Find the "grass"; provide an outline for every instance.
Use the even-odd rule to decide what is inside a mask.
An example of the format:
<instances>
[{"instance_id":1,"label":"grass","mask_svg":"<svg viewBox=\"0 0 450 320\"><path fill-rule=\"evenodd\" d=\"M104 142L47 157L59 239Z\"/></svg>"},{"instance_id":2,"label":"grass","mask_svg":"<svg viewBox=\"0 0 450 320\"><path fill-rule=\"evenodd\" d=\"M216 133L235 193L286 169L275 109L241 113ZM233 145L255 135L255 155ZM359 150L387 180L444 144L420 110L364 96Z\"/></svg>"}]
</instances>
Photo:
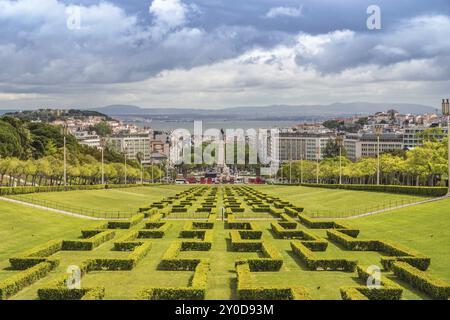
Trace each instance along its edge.
<instances>
[{"instance_id":1,"label":"grass","mask_svg":"<svg viewBox=\"0 0 450 320\"><path fill-rule=\"evenodd\" d=\"M77 213L82 213L79 208L99 210L110 212L116 212L120 211L127 212L136 212L140 207L144 207L155 201L159 200L164 196L170 196L186 189L188 186L176 185L158 185L160 186L126 188L120 189L86 190L62 192L55 192L28 194L17 196L11 196L11 198L40 204L55 208Z\"/></svg>"},{"instance_id":2,"label":"grass","mask_svg":"<svg viewBox=\"0 0 450 320\"><path fill-rule=\"evenodd\" d=\"M0 280L8 275L3 269L9 265L7 259L14 255L53 239L64 238L72 238L77 236L81 228L92 225L94 221L87 220L66 216L56 214L48 211L36 209L3 201L0 201Z\"/></svg>"},{"instance_id":3,"label":"grass","mask_svg":"<svg viewBox=\"0 0 450 320\"><path fill-rule=\"evenodd\" d=\"M377 238L391 240L413 248L431 257L432 262L429 271L436 276L450 283L450 199L443 200L406 208L353 220L349 220L349 224L353 225L361 230L361 234L368 238Z\"/></svg>"},{"instance_id":4,"label":"grass","mask_svg":"<svg viewBox=\"0 0 450 320\"><path fill-rule=\"evenodd\" d=\"M450 220L448 216L450 200L443 200L431 203L389 212L368 217L349 220L346 223L361 229L360 238L371 238L392 240L417 250L431 257L432 262L429 273L450 283ZM81 229L88 227L96 222L66 216L0 201L0 280L14 273L5 269L8 264L6 258L54 238L74 239L79 237ZM133 271L92 272L82 279L82 286L105 286L107 299L133 299L140 289L155 286L186 286L194 273L187 271L161 271L157 269L159 261L172 242L177 240L185 221L169 221L173 226L163 239L151 239L152 249ZM306 287L314 299L340 299L339 287L358 285L355 273L314 271L310 271L292 254L288 240L274 239L270 229L270 220L256 222L263 231L263 239L272 243L283 256L284 263L280 272L262 272L252 275L259 285L282 285L291 286L298 285ZM229 251L229 230L225 229L224 223L219 220L215 222L213 247L209 252L182 252L185 257L205 257L210 259L211 269L208 278L207 299L236 299L236 277L234 263L237 259L248 257L256 257L258 253L242 253ZM100 246L91 252L60 252L54 255L61 263L58 269L42 280L20 292L14 299L35 299L37 290L65 272L69 265L76 265L89 258L100 257L116 257L127 256L126 252L112 251L114 239ZM362 264L369 265L374 264L379 265L381 255L376 252L356 252L346 251L330 242L327 251L319 254L327 257L356 259ZM124 189L123 191L143 194L148 202L147 195L154 200L159 200L162 193L167 194L166 187L161 186L151 190L143 188ZM293 188L298 188L301 194L309 192L300 187L274 187L258 187L259 190L276 193L279 188L281 198L289 199L289 194L294 194ZM361 201L361 192L338 190L344 194L347 208ZM427 299L424 295L402 283L405 299ZM96 199L97 191L87 191L93 195L82 195L86 198ZM54 193L54 197L71 198L68 193ZM309 230L325 238L325 230ZM335 204L340 203L340 208L345 208L344 200L334 199ZM118 230L116 239L126 231ZM380 194L368 193L365 197L372 195L379 198ZM316 200L322 205L328 200L322 201L316 196ZM144 223L135 227L141 229ZM390 272L383 275L391 277ZM321 194L326 198L330 199L328 195ZM126 193L114 192L121 195Z\"/></svg>"},{"instance_id":5,"label":"grass","mask_svg":"<svg viewBox=\"0 0 450 320\"><path fill-rule=\"evenodd\" d=\"M385 208L395 207L404 203L409 203L426 199L425 197L412 196L399 194L359 191L304 187L298 186L280 186L263 185L255 187L255 189L284 199L294 204L305 208L305 212L310 215L316 217L325 217L329 218L338 217L346 217L368 212L370 212Z\"/></svg>"}]
</instances>

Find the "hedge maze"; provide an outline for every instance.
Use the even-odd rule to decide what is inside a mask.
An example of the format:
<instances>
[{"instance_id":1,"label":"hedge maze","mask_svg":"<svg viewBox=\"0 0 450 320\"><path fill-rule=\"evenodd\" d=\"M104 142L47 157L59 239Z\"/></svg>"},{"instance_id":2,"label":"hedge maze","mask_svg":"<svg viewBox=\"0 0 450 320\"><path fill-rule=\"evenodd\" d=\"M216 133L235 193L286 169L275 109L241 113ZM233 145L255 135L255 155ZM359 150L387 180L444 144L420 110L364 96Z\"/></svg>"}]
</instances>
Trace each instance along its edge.
<instances>
[{"instance_id":1,"label":"hedge maze","mask_svg":"<svg viewBox=\"0 0 450 320\"><path fill-rule=\"evenodd\" d=\"M450 293L450 286L426 272L432 262L429 257L408 247L380 239L364 239L359 230L340 221L322 220L309 218L302 208L276 197L268 195L247 186L201 186L190 188L173 196L164 198L141 209L131 219L103 221L80 232L79 239L56 239L11 257L6 278L0 280L0 299L85 300L112 299L140 299L144 300L177 299L197 300L206 299L266 299L303 300L308 299L387 300L427 298L448 300ZM369 287L373 277L373 264L381 270L380 282ZM77 273L80 285L74 286L73 277Z\"/></svg>"}]
</instances>

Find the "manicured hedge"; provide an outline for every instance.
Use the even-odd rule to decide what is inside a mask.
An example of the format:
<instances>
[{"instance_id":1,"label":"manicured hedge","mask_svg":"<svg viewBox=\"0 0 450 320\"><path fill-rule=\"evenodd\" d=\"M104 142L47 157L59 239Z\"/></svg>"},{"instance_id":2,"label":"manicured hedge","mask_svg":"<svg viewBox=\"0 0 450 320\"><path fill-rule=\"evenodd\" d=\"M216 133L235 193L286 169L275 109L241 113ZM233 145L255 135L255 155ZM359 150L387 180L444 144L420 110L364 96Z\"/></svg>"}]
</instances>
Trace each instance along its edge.
<instances>
[{"instance_id":1,"label":"manicured hedge","mask_svg":"<svg viewBox=\"0 0 450 320\"><path fill-rule=\"evenodd\" d=\"M415 195L424 196L441 197L446 195L449 190L445 187L424 187L408 186L386 185L356 185L358 184L350 185L328 184L302 184L302 186L323 188L340 189L348 190L365 191L381 192L403 194Z\"/></svg>"},{"instance_id":2,"label":"manicured hedge","mask_svg":"<svg viewBox=\"0 0 450 320\"><path fill-rule=\"evenodd\" d=\"M101 244L107 241L112 239L115 235L115 231L111 230L106 230L100 232L94 236L87 239L79 240L63 240L62 245L62 250L67 251L90 251L97 247Z\"/></svg>"},{"instance_id":3,"label":"manicured hedge","mask_svg":"<svg viewBox=\"0 0 450 320\"><path fill-rule=\"evenodd\" d=\"M236 263L237 283L237 291L240 299L245 300L308 300L311 298L305 288L299 287L289 288L291 287L261 286L256 286L252 283L250 267L248 263Z\"/></svg>"},{"instance_id":4,"label":"manicured hedge","mask_svg":"<svg viewBox=\"0 0 450 320\"><path fill-rule=\"evenodd\" d=\"M51 261L46 257L48 257L61 250L62 248L62 240L51 240L51 241L28 250L22 253L15 257L10 258L9 260L12 269L17 270L25 270L38 264L47 261Z\"/></svg>"},{"instance_id":5,"label":"manicured hedge","mask_svg":"<svg viewBox=\"0 0 450 320\"><path fill-rule=\"evenodd\" d=\"M196 266L201 262L208 262L208 259L192 258L194 259L181 259L177 257L181 251L185 251L183 247L183 241L174 241L170 246L163 256L161 261L158 267L160 270L164 270L183 271L195 270ZM194 250L191 246L191 250Z\"/></svg>"},{"instance_id":6,"label":"manicured hedge","mask_svg":"<svg viewBox=\"0 0 450 320\"><path fill-rule=\"evenodd\" d=\"M203 300L206 294L207 278L209 271L210 267L208 262L199 262L195 267L194 271L194 275L191 281L190 286L186 287L180 287L176 288L172 287L160 287L152 288L144 290L138 295L137 299L142 300Z\"/></svg>"},{"instance_id":7,"label":"manicured hedge","mask_svg":"<svg viewBox=\"0 0 450 320\"><path fill-rule=\"evenodd\" d=\"M14 295L26 287L43 278L49 274L57 265L57 263L51 262L41 262L30 268L26 270L20 272L10 277L0 281L0 300L5 300Z\"/></svg>"},{"instance_id":8,"label":"manicured hedge","mask_svg":"<svg viewBox=\"0 0 450 320\"><path fill-rule=\"evenodd\" d=\"M38 296L40 300L102 300L106 290L102 287L87 288L75 289L70 289L64 286L58 287L47 287L38 289Z\"/></svg>"},{"instance_id":9,"label":"manicured hedge","mask_svg":"<svg viewBox=\"0 0 450 320\"><path fill-rule=\"evenodd\" d=\"M231 232L230 230L231 249L232 251L243 252L253 252L261 250L262 242L262 240L256 239L242 239L240 232L240 230L232 230Z\"/></svg>"},{"instance_id":10,"label":"manicured hedge","mask_svg":"<svg viewBox=\"0 0 450 320\"><path fill-rule=\"evenodd\" d=\"M341 296L343 300L400 300L402 293L402 288L379 287L381 288L369 288L366 286L360 286L358 287L344 287L340 288Z\"/></svg>"},{"instance_id":11,"label":"manicured hedge","mask_svg":"<svg viewBox=\"0 0 450 320\"><path fill-rule=\"evenodd\" d=\"M356 251L375 251L382 252L389 256L380 258L384 269L389 270L395 261L404 261L421 270L425 271L428 267L431 261L431 259L414 250L388 241L378 240L360 240L353 238L342 232L344 230L327 230L328 238L332 241L343 245L346 249Z\"/></svg>"},{"instance_id":12,"label":"manicured hedge","mask_svg":"<svg viewBox=\"0 0 450 320\"><path fill-rule=\"evenodd\" d=\"M165 223L147 223L145 227L149 227L151 229L146 229L138 231L138 238L142 239L153 238L163 238L168 230L172 227L172 224L167 222L163 222ZM159 226L157 229L151 227L158 226Z\"/></svg>"},{"instance_id":13,"label":"manicured hedge","mask_svg":"<svg viewBox=\"0 0 450 320\"><path fill-rule=\"evenodd\" d=\"M385 276L381 277L380 286L376 287L369 287L365 285L354 287L344 287L340 288L341 296L343 300L400 300L402 296L403 289ZM357 271L359 280L366 285L368 279L370 275L367 271L367 267L358 265L356 269Z\"/></svg>"},{"instance_id":14,"label":"manicured hedge","mask_svg":"<svg viewBox=\"0 0 450 320\"><path fill-rule=\"evenodd\" d=\"M92 259L88 260L88 271L109 270L107 271L128 270L132 270L136 266L138 262L144 258L151 249L152 245L150 241L145 243L137 243L132 252L125 258L114 258Z\"/></svg>"},{"instance_id":15,"label":"manicured hedge","mask_svg":"<svg viewBox=\"0 0 450 320\"><path fill-rule=\"evenodd\" d=\"M317 258L312 251L305 246L299 240L295 240L291 242L291 246L293 253L301 259L306 265L309 269L314 270L325 270L332 271L339 270L343 271L352 272L355 270L357 264L357 260L339 259L333 259Z\"/></svg>"},{"instance_id":16,"label":"manicured hedge","mask_svg":"<svg viewBox=\"0 0 450 320\"><path fill-rule=\"evenodd\" d=\"M29 186L7 187L0 187L0 196L10 195L27 194L33 193L52 192L74 191L79 190L98 190L102 189L123 188L142 186L138 184L129 184L125 185L120 184L116 185L82 185L60 186Z\"/></svg>"},{"instance_id":17,"label":"manicured hedge","mask_svg":"<svg viewBox=\"0 0 450 320\"><path fill-rule=\"evenodd\" d=\"M145 215L143 214L138 214L127 220L119 221L121 220L113 221L108 221L108 229L129 229L134 226L141 222L144 219Z\"/></svg>"},{"instance_id":18,"label":"manicured hedge","mask_svg":"<svg viewBox=\"0 0 450 320\"><path fill-rule=\"evenodd\" d=\"M450 285L443 281L438 279L433 278L424 272L413 267L409 264L404 262L394 262L392 265L392 269L395 275L399 278L409 283L413 287L429 295L431 298L441 300L448 300L450 296Z\"/></svg>"}]
</instances>

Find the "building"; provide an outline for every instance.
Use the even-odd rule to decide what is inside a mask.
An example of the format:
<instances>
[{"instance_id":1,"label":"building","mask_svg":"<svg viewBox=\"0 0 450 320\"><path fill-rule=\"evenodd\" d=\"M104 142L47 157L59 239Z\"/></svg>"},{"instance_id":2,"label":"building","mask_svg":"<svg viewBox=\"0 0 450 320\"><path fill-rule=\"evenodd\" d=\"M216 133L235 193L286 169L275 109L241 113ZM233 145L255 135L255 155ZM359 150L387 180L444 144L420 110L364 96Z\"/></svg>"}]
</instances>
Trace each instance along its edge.
<instances>
[{"instance_id":1,"label":"building","mask_svg":"<svg viewBox=\"0 0 450 320\"><path fill-rule=\"evenodd\" d=\"M279 139L278 144L279 160L282 162L293 160L316 160L319 154L319 159L323 159L323 152L328 142L335 139L334 135L330 133L318 133L316 134L312 133L290 132L280 132L278 138Z\"/></svg>"},{"instance_id":2,"label":"building","mask_svg":"<svg viewBox=\"0 0 450 320\"><path fill-rule=\"evenodd\" d=\"M412 149L416 147L421 146L423 142L423 138L421 136L426 129L431 129L431 127L417 126L413 126L404 128L404 132L403 137L404 148L408 149ZM439 140L437 141L442 141L447 132L447 128L442 128L442 134L438 133L431 133L428 138Z\"/></svg>"},{"instance_id":3,"label":"building","mask_svg":"<svg viewBox=\"0 0 450 320\"><path fill-rule=\"evenodd\" d=\"M377 156L378 150L378 143L377 136L372 133L364 133L362 134L346 135L344 142L344 147L346 151L348 158L352 160L356 160L363 157L372 157ZM403 134L393 133L384 133L380 135L379 152L381 153L396 150L404 150L403 138Z\"/></svg>"},{"instance_id":4,"label":"building","mask_svg":"<svg viewBox=\"0 0 450 320\"><path fill-rule=\"evenodd\" d=\"M108 145L114 150L118 152L124 153L128 159L136 160L138 153L142 154L142 163L146 164L150 164L152 156L151 143L152 138L147 132L142 134L119 135L108 137L106 140Z\"/></svg>"},{"instance_id":5,"label":"building","mask_svg":"<svg viewBox=\"0 0 450 320\"><path fill-rule=\"evenodd\" d=\"M93 133L86 131L77 131L73 133L75 134L74 135L80 144L83 145L100 149L101 147L101 137Z\"/></svg>"}]
</instances>

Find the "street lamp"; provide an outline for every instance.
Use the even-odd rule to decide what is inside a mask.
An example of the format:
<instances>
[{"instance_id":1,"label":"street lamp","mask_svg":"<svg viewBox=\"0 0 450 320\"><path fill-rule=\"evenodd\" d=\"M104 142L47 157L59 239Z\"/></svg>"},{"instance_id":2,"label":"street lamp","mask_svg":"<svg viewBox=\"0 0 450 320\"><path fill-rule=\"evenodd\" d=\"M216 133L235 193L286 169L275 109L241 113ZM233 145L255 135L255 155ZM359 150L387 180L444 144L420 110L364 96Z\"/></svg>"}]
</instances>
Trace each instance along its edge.
<instances>
[{"instance_id":1,"label":"street lamp","mask_svg":"<svg viewBox=\"0 0 450 320\"><path fill-rule=\"evenodd\" d=\"M67 186L67 161L66 142L66 137L67 125L68 124L64 123L63 128L63 163L64 161L63 168L63 185L66 186Z\"/></svg>"},{"instance_id":2,"label":"street lamp","mask_svg":"<svg viewBox=\"0 0 450 320\"><path fill-rule=\"evenodd\" d=\"M300 174L301 184L303 184L303 166L304 150L304 141L301 141L301 145L300 160Z\"/></svg>"},{"instance_id":3,"label":"street lamp","mask_svg":"<svg viewBox=\"0 0 450 320\"><path fill-rule=\"evenodd\" d=\"M339 148L339 185L343 184L342 183L342 149L344 140L344 136L342 134L338 134L336 138L336 143Z\"/></svg>"},{"instance_id":4,"label":"street lamp","mask_svg":"<svg viewBox=\"0 0 450 320\"><path fill-rule=\"evenodd\" d=\"M319 166L320 150L320 139L319 141L319 145L316 149L316 183L319 184Z\"/></svg>"},{"instance_id":5,"label":"street lamp","mask_svg":"<svg viewBox=\"0 0 450 320\"><path fill-rule=\"evenodd\" d=\"M291 139L290 144L290 150L289 155L290 153L289 162L289 184L292 184L292 142L293 142Z\"/></svg>"},{"instance_id":6,"label":"street lamp","mask_svg":"<svg viewBox=\"0 0 450 320\"><path fill-rule=\"evenodd\" d=\"M374 130L375 134L377 138L377 185L380 185L380 137L383 131L383 126L381 125L375 125Z\"/></svg>"},{"instance_id":7,"label":"street lamp","mask_svg":"<svg viewBox=\"0 0 450 320\"><path fill-rule=\"evenodd\" d=\"M101 151L101 184L103 185L105 184L104 177L104 146L102 142Z\"/></svg>"},{"instance_id":8,"label":"street lamp","mask_svg":"<svg viewBox=\"0 0 450 320\"><path fill-rule=\"evenodd\" d=\"M127 183L127 155L125 152L125 161L124 165L125 163L124 174L124 181L126 185Z\"/></svg>"},{"instance_id":9,"label":"street lamp","mask_svg":"<svg viewBox=\"0 0 450 320\"><path fill-rule=\"evenodd\" d=\"M448 191L447 196L450 196L450 112L449 99L443 99L442 102L442 112L444 117L447 117L447 127L448 145Z\"/></svg>"}]
</instances>

